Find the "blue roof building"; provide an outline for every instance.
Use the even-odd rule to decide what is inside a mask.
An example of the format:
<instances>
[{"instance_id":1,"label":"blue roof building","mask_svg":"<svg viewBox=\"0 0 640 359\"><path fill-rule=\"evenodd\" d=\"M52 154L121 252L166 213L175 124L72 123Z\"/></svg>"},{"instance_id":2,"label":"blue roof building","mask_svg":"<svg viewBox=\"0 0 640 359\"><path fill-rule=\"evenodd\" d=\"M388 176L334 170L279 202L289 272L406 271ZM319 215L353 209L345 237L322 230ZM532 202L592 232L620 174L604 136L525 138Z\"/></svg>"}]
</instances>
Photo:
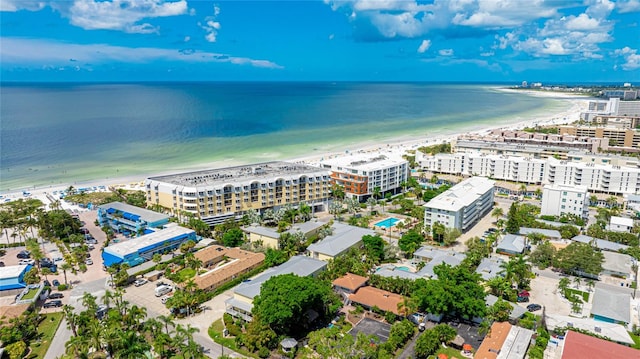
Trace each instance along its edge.
<instances>
[{"instance_id":1,"label":"blue roof building","mask_svg":"<svg viewBox=\"0 0 640 359\"><path fill-rule=\"evenodd\" d=\"M114 202L98 206L97 217L99 223L101 227L106 225L110 227L116 232L120 233L147 234L149 228L159 228L169 222L169 216L167 215L124 203L120 202Z\"/></svg>"},{"instance_id":2,"label":"blue roof building","mask_svg":"<svg viewBox=\"0 0 640 359\"><path fill-rule=\"evenodd\" d=\"M138 265L151 259L154 254L168 252L176 249L183 243L189 240L198 241L195 231L175 225L160 230L105 247L102 253L103 262L106 267L116 264L125 263L132 267Z\"/></svg>"},{"instance_id":3,"label":"blue roof building","mask_svg":"<svg viewBox=\"0 0 640 359\"><path fill-rule=\"evenodd\" d=\"M12 266L0 267L0 291L10 290L15 289L22 289L27 286L24 280L24 275L33 267L30 265L16 265Z\"/></svg>"}]
</instances>

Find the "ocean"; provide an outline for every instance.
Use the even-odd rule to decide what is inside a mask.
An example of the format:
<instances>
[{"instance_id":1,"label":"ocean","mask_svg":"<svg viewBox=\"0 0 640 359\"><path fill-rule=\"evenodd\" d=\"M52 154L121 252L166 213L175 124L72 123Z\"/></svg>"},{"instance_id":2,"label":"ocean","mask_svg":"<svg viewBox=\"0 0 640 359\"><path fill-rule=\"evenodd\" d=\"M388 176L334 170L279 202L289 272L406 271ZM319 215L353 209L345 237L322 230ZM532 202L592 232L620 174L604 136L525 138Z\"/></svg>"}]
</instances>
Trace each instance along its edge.
<instances>
[{"instance_id":1,"label":"ocean","mask_svg":"<svg viewBox=\"0 0 640 359\"><path fill-rule=\"evenodd\" d=\"M563 101L495 90L497 86L481 85L413 83L241 82L226 83L129 83L121 84L99 83L2 83L0 87L0 191L45 187L112 179L129 176L176 172L202 167L206 164L233 165L292 158L335 151L346 151L364 143L383 143L399 138L413 138L442 135L484 127L510 124L533 118L538 114L568 107Z\"/></svg>"}]
</instances>

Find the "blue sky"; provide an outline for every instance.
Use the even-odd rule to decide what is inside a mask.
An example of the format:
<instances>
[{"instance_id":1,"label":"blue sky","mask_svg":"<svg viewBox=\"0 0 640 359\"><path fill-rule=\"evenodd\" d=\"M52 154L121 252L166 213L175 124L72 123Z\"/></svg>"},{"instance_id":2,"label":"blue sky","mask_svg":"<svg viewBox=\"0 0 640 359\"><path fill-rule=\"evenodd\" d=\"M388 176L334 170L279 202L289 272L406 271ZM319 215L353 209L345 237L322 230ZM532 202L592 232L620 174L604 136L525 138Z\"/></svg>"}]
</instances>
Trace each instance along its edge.
<instances>
[{"instance_id":1,"label":"blue sky","mask_svg":"<svg viewBox=\"0 0 640 359\"><path fill-rule=\"evenodd\" d=\"M0 5L0 75L3 81L148 81L198 80L217 81L240 80L416 81L517 82L524 80L532 82L640 82L640 0L549 0L413 0L237 1L151 0L75 0L57 1L1 0Z\"/></svg>"}]
</instances>

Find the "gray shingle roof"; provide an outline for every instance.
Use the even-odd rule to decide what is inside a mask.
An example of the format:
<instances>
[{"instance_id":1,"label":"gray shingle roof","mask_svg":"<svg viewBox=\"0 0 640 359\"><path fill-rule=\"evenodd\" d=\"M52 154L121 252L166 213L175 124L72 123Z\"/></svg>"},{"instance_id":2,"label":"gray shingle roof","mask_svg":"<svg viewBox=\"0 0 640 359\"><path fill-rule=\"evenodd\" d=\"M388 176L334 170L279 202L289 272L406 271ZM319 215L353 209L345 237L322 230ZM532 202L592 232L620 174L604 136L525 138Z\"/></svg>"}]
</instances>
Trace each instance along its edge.
<instances>
[{"instance_id":1,"label":"gray shingle roof","mask_svg":"<svg viewBox=\"0 0 640 359\"><path fill-rule=\"evenodd\" d=\"M434 271L435 267L443 263L445 263L453 267L458 266L466 257L466 255L462 253L457 253L452 255L445 255L437 257L433 259L422 268L418 273L420 276L432 278L438 278Z\"/></svg>"},{"instance_id":2,"label":"gray shingle roof","mask_svg":"<svg viewBox=\"0 0 640 359\"><path fill-rule=\"evenodd\" d=\"M597 288L594 293L591 311L591 314L612 319L626 323L629 323L631 318L630 311L630 294L607 291Z\"/></svg>"},{"instance_id":3,"label":"gray shingle roof","mask_svg":"<svg viewBox=\"0 0 640 359\"><path fill-rule=\"evenodd\" d=\"M631 271L632 261L633 261L632 257L626 254L605 251L601 253L604 255L604 260L602 264L602 268L607 271L614 272L623 273L628 275Z\"/></svg>"},{"instance_id":4,"label":"gray shingle roof","mask_svg":"<svg viewBox=\"0 0 640 359\"><path fill-rule=\"evenodd\" d=\"M280 237L280 233L279 233L275 230L267 227L255 225L250 225L252 226L243 227L242 230L247 233L252 233L273 238L278 238Z\"/></svg>"},{"instance_id":5,"label":"gray shingle roof","mask_svg":"<svg viewBox=\"0 0 640 359\"><path fill-rule=\"evenodd\" d=\"M251 281L242 283L236 287L234 292L241 295L252 299L260 293L261 285L272 277L284 274L294 274L300 276L308 276L320 271L326 267L327 263L319 260L304 256L294 256L288 261L276 267L269 269L259 276Z\"/></svg>"},{"instance_id":6,"label":"gray shingle roof","mask_svg":"<svg viewBox=\"0 0 640 359\"><path fill-rule=\"evenodd\" d=\"M367 228L358 227L347 225L340 223L334 223L332 227L333 234L316 243L311 244L307 249L310 252L317 252L325 255L334 257L344 252L361 241L364 235L376 235L375 231Z\"/></svg>"},{"instance_id":7,"label":"gray shingle roof","mask_svg":"<svg viewBox=\"0 0 640 359\"><path fill-rule=\"evenodd\" d=\"M599 239L584 235L579 235L572 238L572 240L578 242L582 243L589 244L594 241L596 247L600 249L612 251L616 252L622 249L627 249L629 246L614 242Z\"/></svg>"},{"instance_id":8,"label":"gray shingle roof","mask_svg":"<svg viewBox=\"0 0 640 359\"><path fill-rule=\"evenodd\" d=\"M373 274L384 277L393 278L398 278L414 280L419 278L423 278L419 274L401 270L395 269L386 268L382 268L377 271Z\"/></svg>"},{"instance_id":9,"label":"gray shingle roof","mask_svg":"<svg viewBox=\"0 0 640 359\"><path fill-rule=\"evenodd\" d=\"M524 250L525 237L511 234L507 234L499 243L497 247L497 251L502 251L514 253L522 253Z\"/></svg>"},{"instance_id":10,"label":"gray shingle roof","mask_svg":"<svg viewBox=\"0 0 640 359\"><path fill-rule=\"evenodd\" d=\"M494 278L503 270L500 265L504 262L501 258L493 257L491 258L483 258L477 268L475 272L480 274L485 281Z\"/></svg>"},{"instance_id":11,"label":"gray shingle roof","mask_svg":"<svg viewBox=\"0 0 640 359\"><path fill-rule=\"evenodd\" d=\"M521 227L519 230L519 234L525 236L532 233L538 233L543 235L548 238L555 238L560 239L561 235L559 231L555 230L544 229L536 228Z\"/></svg>"}]
</instances>

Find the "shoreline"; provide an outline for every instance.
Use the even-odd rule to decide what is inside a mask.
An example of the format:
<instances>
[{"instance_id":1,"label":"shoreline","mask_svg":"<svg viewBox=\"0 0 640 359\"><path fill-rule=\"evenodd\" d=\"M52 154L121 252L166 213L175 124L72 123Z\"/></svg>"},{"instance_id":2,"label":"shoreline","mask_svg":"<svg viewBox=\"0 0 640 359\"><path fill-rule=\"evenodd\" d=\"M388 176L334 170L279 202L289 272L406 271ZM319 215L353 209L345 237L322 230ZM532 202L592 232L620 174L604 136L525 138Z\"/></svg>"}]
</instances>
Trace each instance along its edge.
<instances>
[{"instance_id":1,"label":"shoreline","mask_svg":"<svg viewBox=\"0 0 640 359\"><path fill-rule=\"evenodd\" d=\"M572 122L578 119L580 111L586 109L586 103L591 97L563 93L520 90L490 86L492 90L526 95L564 101L566 106L559 103L553 107L561 106L563 110L550 109L536 113L536 116L526 119L514 118L506 124L504 117L487 122L459 128L438 129L434 134L405 134L379 140L378 139L356 140L350 143L330 143L311 149L305 154L282 155L285 151L275 155L271 153L256 154L252 157L264 157L264 161L283 161L310 164L314 165L324 158L332 158L351 155L355 153L388 152L403 154L410 150L415 150L419 147L449 141L464 133L485 133L497 129L519 129L529 126L556 124ZM24 191L30 192L32 197L46 199L46 194L55 191L64 190L72 186L76 188L93 187L101 186L140 190L144 189L144 180L149 177L215 168L249 164L241 157L206 162L180 167L175 167L170 170L142 175L125 175L116 177L39 186L27 186L0 192L0 202L9 199L28 198L22 195ZM518 117L528 115L519 112ZM490 123L495 121L500 121L500 123Z\"/></svg>"}]
</instances>

